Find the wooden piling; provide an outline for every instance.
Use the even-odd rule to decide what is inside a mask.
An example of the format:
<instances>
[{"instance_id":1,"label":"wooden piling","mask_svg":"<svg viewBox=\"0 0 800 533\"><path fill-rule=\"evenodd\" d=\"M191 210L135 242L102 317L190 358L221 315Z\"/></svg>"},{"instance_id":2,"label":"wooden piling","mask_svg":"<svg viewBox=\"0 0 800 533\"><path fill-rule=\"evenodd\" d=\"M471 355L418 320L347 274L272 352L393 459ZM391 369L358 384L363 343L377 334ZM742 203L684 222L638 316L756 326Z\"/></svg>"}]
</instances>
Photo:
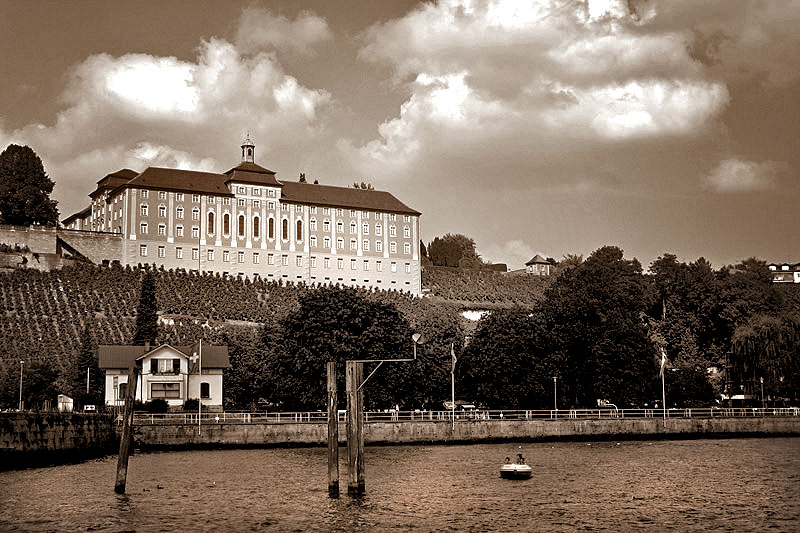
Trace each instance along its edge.
<instances>
[{"instance_id":1,"label":"wooden piling","mask_svg":"<svg viewBox=\"0 0 800 533\"><path fill-rule=\"evenodd\" d=\"M356 420L357 426L357 451L358 459L356 463L357 479L358 494L363 494L365 491L365 472L364 449L364 389L357 387L358 390L356 395L357 405L357 416ZM360 387L363 382L363 363L357 363L356 370L356 382Z\"/></svg>"},{"instance_id":2,"label":"wooden piling","mask_svg":"<svg viewBox=\"0 0 800 533\"><path fill-rule=\"evenodd\" d=\"M360 445L360 438L363 443L363 423L359 425L359 420L363 419L359 400L360 370L363 364L348 360L346 370L347 412L347 437L348 459L348 495L362 495L364 491L363 466L363 444ZM361 427L361 436L358 434Z\"/></svg>"},{"instance_id":3,"label":"wooden piling","mask_svg":"<svg viewBox=\"0 0 800 533\"><path fill-rule=\"evenodd\" d=\"M139 369L137 363L133 363L129 369L128 380L126 390L125 406L123 418L123 429L120 441L120 446L114 491L118 494L124 494L126 489L127 473L131 442L131 432L134 410L133 406L135 397L135 393L138 379Z\"/></svg>"},{"instance_id":4,"label":"wooden piling","mask_svg":"<svg viewBox=\"0 0 800 533\"><path fill-rule=\"evenodd\" d=\"M327 362L327 369L328 412L328 486L329 496L333 498L339 498L339 464L338 441L338 416L336 370L336 362Z\"/></svg>"}]
</instances>

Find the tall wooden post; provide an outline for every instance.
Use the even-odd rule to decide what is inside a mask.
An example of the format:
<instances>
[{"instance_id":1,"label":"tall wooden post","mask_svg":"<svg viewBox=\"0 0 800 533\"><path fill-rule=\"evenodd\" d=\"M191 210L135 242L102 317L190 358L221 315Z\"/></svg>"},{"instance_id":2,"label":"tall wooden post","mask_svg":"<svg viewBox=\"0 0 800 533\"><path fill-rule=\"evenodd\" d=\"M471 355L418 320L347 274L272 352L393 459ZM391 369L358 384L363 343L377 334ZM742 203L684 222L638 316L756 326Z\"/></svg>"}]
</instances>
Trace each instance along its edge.
<instances>
[{"instance_id":1,"label":"tall wooden post","mask_svg":"<svg viewBox=\"0 0 800 533\"><path fill-rule=\"evenodd\" d=\"M357 363L356 372L357 393L356 398L358 403L357 416L357 450L358 458L356 463L357 479L358 494L363 494L365 491L365 477L364 444L364 389L360 388L363 383L363 373L364 363Z\"/></svg>"},{"instance_id":2,"label":"tall wooden post","mask_svg":"<svg viewBox=\"0 0 800 533\"><path fill-rule=\"evenodd\" d=\"M116 494L124 494L126 489L127 474L131 440L131 429L133 418L135 393L137 385L139 370L137 363L133 362L129 369L123 420L123 428L120 445L116 475L115 487L114 489Z\"/></svg>"},{"instance_id":3,"label":"tall wooden post","mask_svg":"<svg viewBox=\"0 0 800 533\"><path fill-rule=\"evenodd\" d=\"M336 368L336 362L327 362L327 369L328 412L328 489L330 497L335 498L339 497L339 474L338 433L338 424Z\"/></svg>"},{"instance_id":4,"label":"tall wooden post","mask_svg":"<svg viewBox=\"0 0 800 533\"><path fill-rule=\"evenodd\" d=\"M362 363L348 361L346 369L347 415L348 478L348 495L362 495L364 491L363 466L363 420L359 398L359 388ZM362 431L359 436L359 427Z\"/></svg>"}]
</instances>

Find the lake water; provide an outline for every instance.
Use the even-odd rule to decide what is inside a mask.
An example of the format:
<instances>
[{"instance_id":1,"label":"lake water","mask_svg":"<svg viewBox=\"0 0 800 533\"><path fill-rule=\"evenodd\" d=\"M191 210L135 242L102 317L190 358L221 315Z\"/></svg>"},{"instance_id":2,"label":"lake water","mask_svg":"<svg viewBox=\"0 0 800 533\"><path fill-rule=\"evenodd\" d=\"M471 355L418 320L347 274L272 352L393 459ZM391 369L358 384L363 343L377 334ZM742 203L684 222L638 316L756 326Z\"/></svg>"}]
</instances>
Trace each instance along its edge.
<instances>
[{"instance_id":1,"label":"lake water","mask_svg":"<svg viewBox=\"0 0 800 533\"><path fill-rule=\"evenodd\" d=\"M573 530L726 531L800 531L800 438L523 444L522 450L535 473L530 480L505 480L498 477L501 462L518 451L516 444L366 447L366 494L358 499L347 496L346 449L340 448L340 499L328 498L326 449L317 448L173 452L138 454L131 457L126 496L113 493L116 457L72 465L0 473L0 530L51 531L322 531L364 532L383 531L569 531Z\"/></svg>"}]
</instances>

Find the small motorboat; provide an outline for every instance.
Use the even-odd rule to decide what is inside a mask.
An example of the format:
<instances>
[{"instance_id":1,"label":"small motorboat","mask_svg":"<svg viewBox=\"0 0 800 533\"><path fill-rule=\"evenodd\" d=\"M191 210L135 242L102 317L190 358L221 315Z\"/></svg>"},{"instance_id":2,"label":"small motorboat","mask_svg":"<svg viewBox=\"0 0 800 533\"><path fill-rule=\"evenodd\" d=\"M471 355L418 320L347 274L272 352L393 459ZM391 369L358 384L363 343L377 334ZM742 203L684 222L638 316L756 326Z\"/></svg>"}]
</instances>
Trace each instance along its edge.
<instances>
[{"instance_id":1,"label":"small motorboat","mask_svg":"<svg viewBox=\"0 0 800 533\"><path fill-rule=\"evenodd\" d=\"M507 479L526 479L531 477L532 473L532 468L524 462L524 458L520 452L516 462L512 463L507 456L506 461L500 468L500 477Z\"/></svg>"}]
</instances>

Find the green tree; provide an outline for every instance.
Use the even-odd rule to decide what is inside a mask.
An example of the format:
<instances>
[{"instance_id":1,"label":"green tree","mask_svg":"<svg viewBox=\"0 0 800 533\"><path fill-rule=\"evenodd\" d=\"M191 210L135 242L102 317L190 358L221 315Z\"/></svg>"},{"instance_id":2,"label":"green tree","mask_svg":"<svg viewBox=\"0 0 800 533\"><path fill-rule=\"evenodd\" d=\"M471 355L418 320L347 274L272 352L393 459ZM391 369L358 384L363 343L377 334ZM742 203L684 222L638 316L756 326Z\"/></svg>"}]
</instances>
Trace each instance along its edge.
<instances>
[{"instance_id":1,"label":"green tree","mask_svg":"<svg viewBox=\"0 0 800 533\"><path fill-rule=\"evenodd\" d=\"M0 224L26 225L37 224L54 226L58 224L59 214L57 208L57 201L50 199L55 183L47 176L40 158L30 147L11 144L0 154Z\"/></svg>"},{"instance_id":2,"label":"green tree","mask_svg":"<svg viewBox=\"0 0 800 533\"><path fill-rule=\"evenodd\" d=\"M137 345L144 345L147 343L154 345L158 334L158 321L155 277L150 271L143 275L141 285L139 301L137 309L135 332L132 340L132 344Z\"/></svg>"},{"instance_id":3,"label":"green tree","mask_svg":"<svg viewBox=\"0 0 800 533\"><path fill-rule=\"evenodd\" d=\"M436 266L459 267L464 268L479 268L483 263L480 257L475 250L475 244L473 239L460 234L448 234L441 237L436 237L430 244L427 250L428 255L433 264Z\"/></svg>"},{"instance_id":4,"label":"green tree","mask_svg":"<svg viewBox=\"0 0 800 533\"><path fill-rule=\"evenodd\" d=\"M69 395L77 402L76 409L88 404L98 405L103 403L105 377L100 368L97 356L97 346L87 322L81 336L79 349L74 359L74 364L72 369ZM87 369L89 390L87 391Z\"/></svg>"}]
</instances>

